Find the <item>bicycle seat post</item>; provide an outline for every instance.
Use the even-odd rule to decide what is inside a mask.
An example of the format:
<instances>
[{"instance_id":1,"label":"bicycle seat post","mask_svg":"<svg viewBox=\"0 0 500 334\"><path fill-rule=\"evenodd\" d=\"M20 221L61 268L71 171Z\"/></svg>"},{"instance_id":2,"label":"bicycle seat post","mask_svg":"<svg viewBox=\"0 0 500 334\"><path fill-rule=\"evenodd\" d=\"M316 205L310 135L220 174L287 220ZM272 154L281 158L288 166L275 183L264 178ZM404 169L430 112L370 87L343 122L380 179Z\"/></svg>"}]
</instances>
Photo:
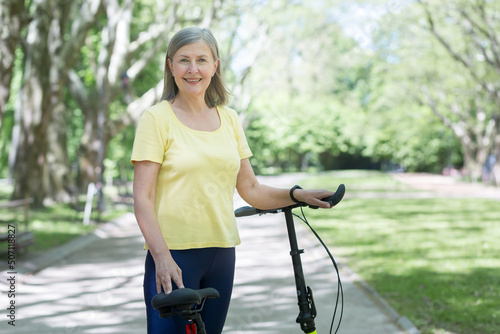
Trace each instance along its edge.
<instances>
[{"instance_id":1,"label":"bicycle seat post","mask_svg":"<svg viewBox=\"0 0 500 334\"><path fill-rule=\"evenodd\" d=\"M190 317L190 318L196 326L196 334L207 334L205 328L204 322L203 322L200 314L198 313L195 314Z\"/></svg>"},{"instance_id":2,"label":"bicycle seat post","mask_svg":"<svg viewBox=\"0 0 500 334\"><path fill-rule=\"evenodd\" d=\"M315 324L314 320L316 313L314 302L312 298L312 293L310 288L306 286L300 255L305 251L303 249L299 249L295 230L293 216L291 207L283 210L285 216L291 250L290 253L291 254L297 293L299 312L296 322L300 324L301 328L304 333L311 333L315 331Z\"/></svg>"}]
</instances>

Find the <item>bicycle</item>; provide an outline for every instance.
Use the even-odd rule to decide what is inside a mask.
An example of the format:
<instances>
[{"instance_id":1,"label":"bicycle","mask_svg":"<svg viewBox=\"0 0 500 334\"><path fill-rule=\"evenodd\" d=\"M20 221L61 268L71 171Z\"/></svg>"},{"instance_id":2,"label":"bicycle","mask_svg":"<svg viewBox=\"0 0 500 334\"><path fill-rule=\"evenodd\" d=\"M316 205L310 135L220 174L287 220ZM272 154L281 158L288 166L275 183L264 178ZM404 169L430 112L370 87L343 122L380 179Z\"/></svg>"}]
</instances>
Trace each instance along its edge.
<instances>
[{"instance_id":1,"label":"bicycle","mask_svg":"<svg viewBox=\"0 0 500 334\"><path fill-rule=\"evenodd\" d=\"M281 213L284 213L290 245L290 253L292 260L298 302L299 312L296 322L300 324L301 330L307 334L317 334L315 323L315 318L317 314L311 287L306 285L300 256L305 251L298 246L293 217L294 215L306 223L325 249L332 261L337 274L338 282L337 297L330 329L332 333L340 297L342 307L340 311L340 318L335 333L337 333L342 319L343 307L343 291L337 264L326 246L319 236L309 224L302 210L302 217L292 213L292 209L307 207L318 210L318 207L301 202L286 207L268 210L263 210L248 206L238 208L235 212L235 217ZM186 334L206 334L205 327L200 314L207 298L218 298L219 294L216 289L208 288L197 290L185 288L174 290L168 295L162 292L156 295L152 301L153 308L158 310L162 319L175 315L179 315L189 322L186 328ZM330 203L330 207L337 205L342 199L345 193L345 186L341 183L334 195L321 199Z\"/></svg>"}]
</instances>

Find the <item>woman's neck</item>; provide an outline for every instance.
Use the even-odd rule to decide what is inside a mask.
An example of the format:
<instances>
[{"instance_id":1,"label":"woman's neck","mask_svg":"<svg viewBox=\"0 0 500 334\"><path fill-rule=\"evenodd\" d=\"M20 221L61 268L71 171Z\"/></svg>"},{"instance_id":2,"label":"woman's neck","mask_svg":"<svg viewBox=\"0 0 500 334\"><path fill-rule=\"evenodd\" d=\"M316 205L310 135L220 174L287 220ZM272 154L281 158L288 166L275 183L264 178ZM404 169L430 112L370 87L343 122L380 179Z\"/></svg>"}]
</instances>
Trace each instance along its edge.
<instances>
[{"instance_id":1,"label":"woman's neck","mask_svg":"<svg viewBox=\"0 0 500 334\"><path fill-rule=\"evenodd\" d=\"M172 105L183 110L183 111L194 114L200 113L204 113L211 109L206 103L204 97L200 98L196 97L186 97L182 95L177 95Z\"/></svg>"}]
</instances>

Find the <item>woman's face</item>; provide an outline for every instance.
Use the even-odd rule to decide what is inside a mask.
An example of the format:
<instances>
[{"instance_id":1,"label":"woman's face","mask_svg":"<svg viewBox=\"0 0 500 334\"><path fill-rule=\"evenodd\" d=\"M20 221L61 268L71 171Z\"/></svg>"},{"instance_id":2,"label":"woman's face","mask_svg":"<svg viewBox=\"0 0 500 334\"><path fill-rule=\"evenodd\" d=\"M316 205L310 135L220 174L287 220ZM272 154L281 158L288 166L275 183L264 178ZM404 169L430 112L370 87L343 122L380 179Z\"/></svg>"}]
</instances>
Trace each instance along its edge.
<instances>
[{"instance_id":1,"label":"woman's face","mask_svg":"<svg viewBox=\"0 0 500 334\"><path fill-rule=\"evenodd\" d=\"M214 59L210 48L204 41L201 41L186 45L179 49L172 58L167 60L176 84L179 89L178 94L186 94L192 96L205 96L205 92L210 84L212 76L215 74L219 61Z\"/></svg>"}]
</instances>

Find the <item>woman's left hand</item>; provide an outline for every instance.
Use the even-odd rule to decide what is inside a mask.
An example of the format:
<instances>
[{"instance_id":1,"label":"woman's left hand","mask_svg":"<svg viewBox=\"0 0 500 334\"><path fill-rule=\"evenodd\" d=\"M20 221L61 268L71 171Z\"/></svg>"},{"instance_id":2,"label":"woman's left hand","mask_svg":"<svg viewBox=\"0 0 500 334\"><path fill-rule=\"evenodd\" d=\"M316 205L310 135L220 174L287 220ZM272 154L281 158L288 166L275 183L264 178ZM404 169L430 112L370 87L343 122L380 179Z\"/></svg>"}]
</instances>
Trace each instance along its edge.
<instances>
[{"instance_id":1,"label":"woman's left hand","mask_svg":"<svg viewBox=\"0 0 500 334\"><path fill-rule=\"evenodd\" d=\"M293 191L293 195L296 200L307 203L307 204L321 208L325 208L326 209L331 208L329 203L321 200L334 194L334 192L329 191L325 189L318 189L314 190L300 189L298 188Z\"/></svg>"}]
</instances>

